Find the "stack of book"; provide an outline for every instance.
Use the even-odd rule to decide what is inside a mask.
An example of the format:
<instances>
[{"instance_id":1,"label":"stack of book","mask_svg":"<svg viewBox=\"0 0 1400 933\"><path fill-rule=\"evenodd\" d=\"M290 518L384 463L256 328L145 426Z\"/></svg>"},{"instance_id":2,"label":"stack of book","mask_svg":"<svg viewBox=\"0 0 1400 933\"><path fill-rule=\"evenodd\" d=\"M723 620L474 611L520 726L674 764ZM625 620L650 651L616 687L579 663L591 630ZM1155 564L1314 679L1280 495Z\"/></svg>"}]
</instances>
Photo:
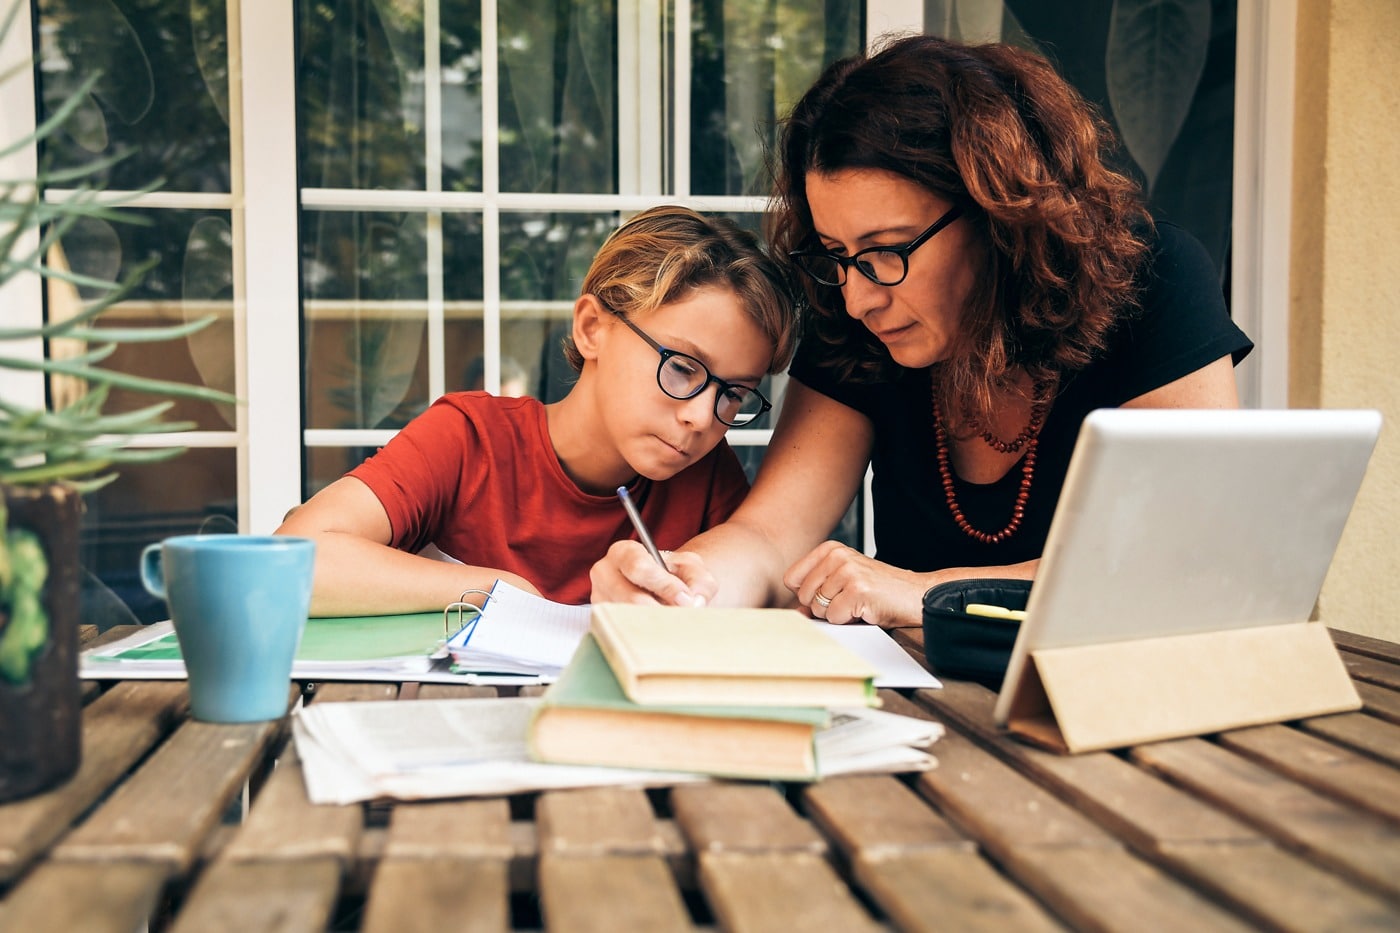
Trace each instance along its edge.
<instances>
[{"instance_id":1,"label":"stack of book","mask_svg":"<svg viewBox=\"0 0 1400 933\"><path fill-rule=\"evenodd\" d=\"M912 768L931 766L933 760L910 747L931 742L941 731L937 724L868 709L878 704L871 665L824 634L797 611L768 609L724 610L603 604L593 606L590 630L555 683L545 693L528 729L531 752L540 762L693 772L725 777L806 780L883 761L876 770L896 770L900 761Z\"/></svg>"}]
</instances>

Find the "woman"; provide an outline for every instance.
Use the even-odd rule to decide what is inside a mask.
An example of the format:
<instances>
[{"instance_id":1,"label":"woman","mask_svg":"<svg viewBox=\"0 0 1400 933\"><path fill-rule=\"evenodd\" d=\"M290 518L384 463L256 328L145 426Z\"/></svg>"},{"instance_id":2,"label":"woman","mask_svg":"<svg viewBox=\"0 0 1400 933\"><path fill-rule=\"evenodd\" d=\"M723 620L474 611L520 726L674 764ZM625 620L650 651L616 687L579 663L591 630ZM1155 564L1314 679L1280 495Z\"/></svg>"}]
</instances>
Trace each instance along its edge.
<instances>
[{"instance_id":1,"label":"woman","mask_svg":"<svg viewBox=\"0 0 1400 933\"><path fill-rule=\"evenodd\" d=\"M1237 407L1232 367L1252 346L1229 319L1212 264L1199 244L1173 225L1150 222L1136 186L1102 161L1111 136L1091 108L1039 56L1001 44L969 47L922 35L894 41L878 53L835 62L800 100L782 129L770 239L777 254L790 256L806 284L811 310L780 420L753 491L733 517L668 558L668 575L633 544L616 544L592 572L594 601L656 599L664 603L797 604L834 623L860 619L886 626L919 625L922 594L936 583L975 577L1033 577L1082 419L1099 407ZM876 560L825 538L844 512L873 461Z\"/></svg>"},{"instance_id":2,"label":"woman","mask_svg":"<svg viewBox=\"0 0 1400 933\"><path fill-rule=\"evenodd\" d=\"M765 373L781 371L791 356L797 333L788 282L751 235L724 217L708 217L676 205L645 210L614 232L600 249L585 278L564 351L579 377L565 398L547 407L534 399L496 397L483 392L448 393L404 428L379 452L288 515L278 532L317 540L312 615L345 616L439 610L469 589L488 590L498 578L562 603L588 602L590 564L610 543L634 532L615 490L625 484L660 546L673 547L728 518L748 490L747 478L723 436L729 427L755 418L770 406L757 387ZM419 554L430 543L453 560L442 562Z\"/></svg>"}]
</instances>

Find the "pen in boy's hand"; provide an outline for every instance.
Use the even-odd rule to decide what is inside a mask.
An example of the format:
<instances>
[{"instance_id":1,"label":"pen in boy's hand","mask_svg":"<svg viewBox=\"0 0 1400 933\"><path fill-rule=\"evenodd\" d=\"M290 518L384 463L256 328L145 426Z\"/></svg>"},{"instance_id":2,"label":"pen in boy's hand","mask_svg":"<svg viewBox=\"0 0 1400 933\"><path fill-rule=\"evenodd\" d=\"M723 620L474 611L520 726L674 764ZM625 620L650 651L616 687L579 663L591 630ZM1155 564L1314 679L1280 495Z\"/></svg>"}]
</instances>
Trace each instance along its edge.
<instances>
[{"instance_id":1,"label":"pen in boy's hand","mask_svg":"<svg viewBox=\"0 0 1400 933\"><path fill-rule=\"evenodd\" d=\"M642 544L661 567L669 573L670 570L656 546L625 486L618 486L617 494L633 525Z\"/></svg>"}]
</instances>

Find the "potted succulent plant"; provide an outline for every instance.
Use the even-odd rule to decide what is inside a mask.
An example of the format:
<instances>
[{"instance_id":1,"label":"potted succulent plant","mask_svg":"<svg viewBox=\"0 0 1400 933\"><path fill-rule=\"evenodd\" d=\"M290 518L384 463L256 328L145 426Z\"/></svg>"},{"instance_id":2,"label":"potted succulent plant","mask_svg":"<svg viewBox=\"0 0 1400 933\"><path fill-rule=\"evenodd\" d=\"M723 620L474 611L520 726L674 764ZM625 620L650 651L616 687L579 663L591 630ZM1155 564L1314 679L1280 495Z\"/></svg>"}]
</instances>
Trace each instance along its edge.
<instances>
[{"instance_id":1,"label":"potted succulent plant","mask_svg":"<svg viewBox=\"0 0 1400 933\"><path fill-rule=\"evenodd\" d=\"M100 197L100 179L114 159L99 159L80 170L50 171L41 166L35 178L0 178L0 287L25 275L70 283L98 296L65 320L37 327L15 326L13 308L0 307L0 368L70 377L86 387L75 400L60 406L25 407L0 396L0 801L30 794L62 782L77 768L80 751L80 696L76 665L79 586L78 522L82 495L112 481L119 466L168 458L181 448L135 449L126 446L135 435L190 429L194 424L164 420L176 397L232 403L232 396L203 387L135 376L105 368L102 363L120 344L183 338L211 322L212 318L174 327L103 327L101 316L135 287L150 266L138 267L119 282L97 280L45 261L60 249L63 236L82 217L136 223L120 204ZM95 76L26 139L0 140L0 154L38 145L63 127L92 86ZM118 387L157 396L160 400L136 411L105 412L110 390ZM81 342L82 352L63 358L20 353L19 343L60 339ZM52 185L73 192L60 200L46 201L41 193ZM0 25L0 45L15 19L13 6Z\"/></svg>"}]
</instances>

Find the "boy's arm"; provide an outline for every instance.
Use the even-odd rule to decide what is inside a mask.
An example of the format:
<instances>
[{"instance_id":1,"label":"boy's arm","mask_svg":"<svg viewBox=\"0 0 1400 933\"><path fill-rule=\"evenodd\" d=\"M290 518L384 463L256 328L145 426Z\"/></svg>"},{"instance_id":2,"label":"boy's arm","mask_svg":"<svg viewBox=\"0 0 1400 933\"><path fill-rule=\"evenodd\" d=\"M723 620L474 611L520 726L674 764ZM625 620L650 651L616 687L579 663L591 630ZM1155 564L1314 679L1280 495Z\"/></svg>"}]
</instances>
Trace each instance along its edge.
<instances>
[{"instance_id":1,"label":"boy's arm","mask_svg":"<svg viewBox=\"0 0 1400 933\"><path fill-rule=\"evenodd\" d=\"M441 610L468 589L488 590L498 578L534 594L537 590L528 580L503 571L422 557L389 546L392 532L386 509L369 487L355 477L343 477L317 493L311 500L289 513L275 533L312 538L317 548L311 615L316 616L376 615Z\"/></svg>"}]
</instances>

